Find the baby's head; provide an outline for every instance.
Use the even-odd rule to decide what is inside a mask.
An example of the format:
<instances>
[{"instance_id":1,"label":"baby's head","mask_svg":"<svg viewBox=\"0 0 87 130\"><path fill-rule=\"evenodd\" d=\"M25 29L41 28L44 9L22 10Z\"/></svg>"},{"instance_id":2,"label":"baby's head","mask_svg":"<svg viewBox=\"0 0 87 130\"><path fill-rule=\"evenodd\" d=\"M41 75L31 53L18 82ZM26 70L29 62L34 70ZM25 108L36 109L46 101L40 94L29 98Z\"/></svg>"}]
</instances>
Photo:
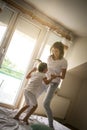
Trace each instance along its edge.
<instances>
[{"instance_id":1,"label":"baby's head","mask_svg":"<svg viewBox=\"0 0 87 130\"><path fill-rule=\"evenodd\" d=\"M38 67L38 71L44 73L46 73L48 69L47 67L47 63L43 62L41 62Z\"/></svg>"}]
</instances>

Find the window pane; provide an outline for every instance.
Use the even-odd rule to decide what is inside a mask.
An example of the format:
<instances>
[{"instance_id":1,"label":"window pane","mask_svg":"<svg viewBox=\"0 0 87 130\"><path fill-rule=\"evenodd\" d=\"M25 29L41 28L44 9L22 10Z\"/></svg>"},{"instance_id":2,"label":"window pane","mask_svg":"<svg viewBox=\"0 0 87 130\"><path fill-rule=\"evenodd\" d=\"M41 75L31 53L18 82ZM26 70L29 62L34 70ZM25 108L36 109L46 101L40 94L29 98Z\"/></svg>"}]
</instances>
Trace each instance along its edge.
<instances>
[{"instance_id":1,"label":"window pane","mask_svg":"<svg viewBox=\"0 0 87 130\"><path fill-rule=\"evenodd\" d=\"M40 58L42 61L47 62L47 59L50 54L50 48L54 42L59 41L61 41L61 37L60 37L56 34L52 32L50 32L46 42L45 48L44 48Z\"/></svg>"},{"instance_id":2,"label":"window pane","mask_svg":"<svg viewBox=\"0 0 87 130\"><path fill-rule=\"evenodd\" d=\"M0 70L0 79L1 77L0 86L1 84L0 91L1 95L0 96L0 102L5 103L11 105L15 105L15 104L17 101L19 94L20 96L20 91L22 86L21 85L26 71L28 66L31 59L31 56L33 52L34 48L35 47L38 36L40 33L40 29L38 28L30 22L25 19L21 17L20 17L17 24L11 40L10 39L10 43L4 59L2 64L2 68ZM22 25L22 27L19 26Z\"/></svg>"},{"instance_id":3,"label":"window pane","mask_svg":"<svg viewBox=\"0 0 87 130\"><path fill-rule=\"evenodd\" d=\"M13 12L7 8L5 8L7 7L3 8L2 12L0 14L0 46L1 44L1 43L5 34L6 31L11 18L12 17L14 12Z\"/></svg>"}]
</instances>

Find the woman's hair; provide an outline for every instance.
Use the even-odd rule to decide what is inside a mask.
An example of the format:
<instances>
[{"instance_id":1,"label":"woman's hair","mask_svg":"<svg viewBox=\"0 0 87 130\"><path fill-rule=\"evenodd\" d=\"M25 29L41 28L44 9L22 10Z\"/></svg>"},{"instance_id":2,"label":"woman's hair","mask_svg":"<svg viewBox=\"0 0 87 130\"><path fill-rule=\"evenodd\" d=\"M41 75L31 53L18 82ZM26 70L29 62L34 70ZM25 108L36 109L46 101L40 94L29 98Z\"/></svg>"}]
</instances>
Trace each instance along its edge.
<instances>
[{"instance_id":1,"label":"woman's hair","mask_svg":"<svg viewBox=\"0 0 87 130\"><path fill-rule=\"evenodd\" d=\"M41 62L38 67L38 71L41 72L43 72L46 68L47 70L47 63L43 62Z\"/></svg>"},{"instance_id":2,"label":"woman's hair","mask_svg":"<svg viewBox=\"0 0 87 130\"><path fill-rule=\"evenodd\" d=\"M64 55L64 44L63 46L62 42L56 42L51 46L50 51L51 53L52 49L52 48L56 48L59 49L59 53L60 51L59 55L59 59L62 59Z\"/></svg>"}]
</instances>

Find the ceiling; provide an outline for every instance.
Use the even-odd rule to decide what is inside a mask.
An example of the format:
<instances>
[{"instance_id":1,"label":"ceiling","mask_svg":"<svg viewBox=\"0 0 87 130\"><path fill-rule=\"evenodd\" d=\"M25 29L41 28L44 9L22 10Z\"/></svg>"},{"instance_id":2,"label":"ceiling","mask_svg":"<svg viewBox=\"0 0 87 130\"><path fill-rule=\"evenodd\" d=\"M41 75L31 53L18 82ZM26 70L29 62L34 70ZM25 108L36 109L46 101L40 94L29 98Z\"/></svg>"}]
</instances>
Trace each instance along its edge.
<instances>
[{"instance_id":1,"label":"ceiling","mask_svg":"<svg viewBox=\"0 0 87 130\"><path fill-rule=\"evenodd\" d=\"M87 37L87 1L85 0L23 0L32 5L41 12L48 16L49 17L65 27L71 31L76 35L78 36Z\"/></svg>"}]
</instances>

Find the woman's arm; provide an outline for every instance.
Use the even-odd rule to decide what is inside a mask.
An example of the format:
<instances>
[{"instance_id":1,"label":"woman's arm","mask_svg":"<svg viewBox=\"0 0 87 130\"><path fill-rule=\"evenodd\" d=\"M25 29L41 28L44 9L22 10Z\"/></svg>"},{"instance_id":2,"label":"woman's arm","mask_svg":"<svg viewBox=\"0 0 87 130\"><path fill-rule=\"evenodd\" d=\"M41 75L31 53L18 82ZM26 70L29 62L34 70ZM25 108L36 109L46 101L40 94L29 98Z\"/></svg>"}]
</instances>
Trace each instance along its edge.
<instances>
[{"instance_id":1,"label":"woman's arm","mask_svg":"<svg viewBox=\"0 0 87 130\"><path fill-rule=\"evenodd\" d=\"M60 75L57 77L61 77L59 78L64 79L66 74L66 69L62 69L62 71Z\"/></svg>"},{"instance_id":2,"label":"woman's arm","mask_svg":"<svg viewBox=\"0 0 87 130\"><path fill-rule=\"evenodd\" d=\"M48 77L43 78L43 80L45 84L49 84L51 81L57 77L59 76L56 75L51 75L51 78L49 79L46 78Z\"/></svg>"},{"instance_id":3,"label":"woman's arm","mask_svg":"<svg viewBox=\"0 0 87 130\"><path fill-rule=\"evenodd\" d=\"M62 71L60 75L51 75L51 77L48 81L47 77L43 78L43 81L46 83L44 84L49 84L52 80L58 77L62 79L64 79L66 74L66 69L62 69Z\"/></svg>"}]
</instances>

